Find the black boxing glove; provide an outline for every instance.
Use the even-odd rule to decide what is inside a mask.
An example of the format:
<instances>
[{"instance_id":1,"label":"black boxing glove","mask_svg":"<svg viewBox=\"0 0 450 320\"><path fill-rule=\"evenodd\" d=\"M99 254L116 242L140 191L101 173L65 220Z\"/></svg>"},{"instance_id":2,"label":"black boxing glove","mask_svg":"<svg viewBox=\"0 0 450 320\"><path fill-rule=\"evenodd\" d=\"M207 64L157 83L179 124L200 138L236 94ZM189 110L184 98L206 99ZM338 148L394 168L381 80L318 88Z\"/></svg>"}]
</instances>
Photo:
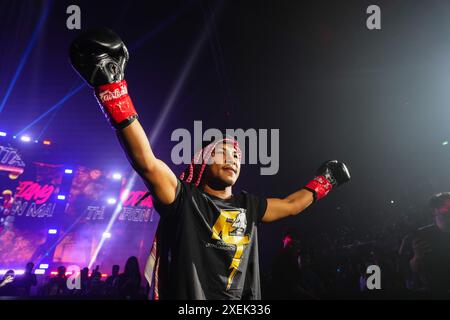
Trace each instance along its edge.
<instances>
[{"instance_id":1,"label":"black boxing glove","mask_svg":"<svg viewBox=\"0 0 450 320\"><path fill-rule=\"evenodd\" d=\"M336 160L330 160L322 164L316 172L316 176L303 188L313 193L314 201L316 201L322 198L327 195L332 188L342 185L350 180L350 174L348 169L345 164Z\"/></svg>"},{"instance_id":2,"label":"black boxing glove","mask_svg":"<svg viewBox=\"0 0 450 320\"><path fill-rule=\"evenodd\" d=\"M88 30L77 37L72 43L70 47L70 59L73 67L79 74L90 86L94 87L95 94L104 114L114 128L119 129L126 127L138 117L132 102L128 94L127 84L124 78L124 71L129 58L129 54L125 45L119 36L111 30L104 28Z\"/></svg>"}]
</instances>

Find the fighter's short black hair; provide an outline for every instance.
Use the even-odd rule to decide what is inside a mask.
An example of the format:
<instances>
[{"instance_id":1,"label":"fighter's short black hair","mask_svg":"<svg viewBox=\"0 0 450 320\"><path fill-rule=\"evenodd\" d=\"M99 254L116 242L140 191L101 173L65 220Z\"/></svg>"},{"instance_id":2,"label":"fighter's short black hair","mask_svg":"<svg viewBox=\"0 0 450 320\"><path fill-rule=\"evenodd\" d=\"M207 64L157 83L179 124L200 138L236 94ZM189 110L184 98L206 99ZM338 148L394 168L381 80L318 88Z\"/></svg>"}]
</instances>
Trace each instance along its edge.
<instances>
[{"instance_id":1,"label":"fighter's short black hair","mask_svg":"<svg viewBox=\"0 0 450 320\"><path fill-rule=\"evenodd\" d=\"M431 209L437 209L441 207L448 201L450 201L450 192L441 192L443 193L434 194L429 201L429 205Z\"/></svg>"}]
</instances>

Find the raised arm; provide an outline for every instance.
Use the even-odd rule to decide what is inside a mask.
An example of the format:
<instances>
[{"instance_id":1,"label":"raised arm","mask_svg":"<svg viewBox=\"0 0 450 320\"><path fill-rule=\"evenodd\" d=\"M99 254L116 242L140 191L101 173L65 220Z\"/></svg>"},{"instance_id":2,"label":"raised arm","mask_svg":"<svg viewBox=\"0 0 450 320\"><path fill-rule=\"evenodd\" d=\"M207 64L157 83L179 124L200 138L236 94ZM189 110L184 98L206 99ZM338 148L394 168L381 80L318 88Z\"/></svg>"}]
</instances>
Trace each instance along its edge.
<instances>
[{"instance_id":1,"label":"raised arm","mask_svg":"<svg viewBox=\"0 0 450 320\"><path fill-rule=\"evenodd\" d=\"M142 178L148 187L158 199L161 203L169 204L174 201L176 194L177 180L175 175L165 163L155 157L152 151L148 140L143 129L138 120L136 120L123 129L117 131L117 135L122 146L133 168Z\"/></svg>"},{"instance_id":2,"label":"raised arm","mask_svg":"<svg viewBox=\"0 0 450 320\"><path fill-rule=\"evenodd\" d=\"M336 187L350 180L350 174L345 164L332 160L324 163L317 171L315 178L309 182L306 186L285 198L269 198L266 211L262 219L263 222L271 222L290 216L297 215L308 207L314 202L326 196L332 188Z\"/></svg>"},{"instance_id":3,"label":"raised arm","mask_svg":"<svg viewBox=\"0 0 450 320\"><path fill-rule=\"evenodd\" d=\"M169 204L174 201L176 194L177 180L175 175L165 163L155 157L147 137L138 120L138 115L128 94L127 84L124 78L124 71L129 57L127 49L118 35L107 29L93 29L83 33L74 40L70 48L70 56L73 67L88 84L95 89L95 94L103 112L111 125L115 130L121 145L135 171L141 176L148 187L161 203Z\"/></svg>"}]
</instances>

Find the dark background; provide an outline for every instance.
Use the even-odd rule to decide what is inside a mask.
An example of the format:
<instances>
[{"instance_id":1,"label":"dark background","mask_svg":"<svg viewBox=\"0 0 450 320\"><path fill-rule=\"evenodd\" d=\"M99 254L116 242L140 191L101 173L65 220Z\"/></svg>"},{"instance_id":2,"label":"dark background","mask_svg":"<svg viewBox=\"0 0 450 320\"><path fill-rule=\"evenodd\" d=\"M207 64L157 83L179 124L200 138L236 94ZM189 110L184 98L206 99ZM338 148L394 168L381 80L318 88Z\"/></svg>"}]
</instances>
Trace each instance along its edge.
<instances>
[{"instance_id":1,"label":"dark background","mask_svg":"<svg viewBox=\"0 0 450 320\"><path fill-rule=\"evenodd\" d=\"M193 129L193 120L203 120L203 128L280 129L280 170L276 176L260 176L258 165L244 165L237 187L262 196L284 197L304 185L323 161L334 158L345 162L351 170L352 181L299 216L263 226L260 235L263 267L281 245L280 232L285 225L296 225L304 236L324 232L332 232L343 223L362 229L393 213L409 210L412 204L425 207L427 199L435 192L448 191L450 182L449 147L441 145L449 136L450 1L317 1L306 3L299 1L51 1L1 0L0 5L0 98L4 95L43 10L48 7L49 14L0 117L0 130L13 134L19 132L83 82L70 66L67 53L70 42L80 31L66 29L66 7L74 3L81 7L82 30L96 26L107 26L121 35L131 52L126 74L130 92L144 127L151 133L198 37L206 28L208 36L153 145L156 154L170 165L170 152L175 143L170 141L170 134L177 128ZM87 86L25 132L31 136L53 141L48 158L53 163L77 164L131 170L113 133L97 106L91 90ZM381 7L381 30L368 30L366 8L373 3ZM183 168L173 168L178 174Z\"/></svg>"}]
</instances>

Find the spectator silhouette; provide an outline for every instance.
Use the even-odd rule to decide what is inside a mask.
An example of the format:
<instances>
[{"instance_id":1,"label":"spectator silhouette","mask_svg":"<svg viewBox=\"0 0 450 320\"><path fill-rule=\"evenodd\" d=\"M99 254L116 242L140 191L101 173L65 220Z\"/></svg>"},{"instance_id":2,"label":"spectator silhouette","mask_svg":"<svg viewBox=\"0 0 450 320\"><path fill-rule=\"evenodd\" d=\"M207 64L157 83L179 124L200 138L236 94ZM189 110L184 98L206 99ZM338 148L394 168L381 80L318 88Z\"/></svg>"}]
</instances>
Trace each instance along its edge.
<instances>
[{"instance_id":1,"label":"spectator silhouette","mask_svg":"<svg viewBox=\"0 0 450 320\"><path fill-rule=\"evenodd\" d=\"M17 277L17 293L19 296L26 297L30 296L31 287L37 285L37 280L36 276L33 272L34 265L32 262L28 262L26 266L25 271L23 275L19 277Z\"/></svg>"},{"instance_id":2,"label":"spectator silhouette","mask_svg":"<svg viewBox=\"0 0 450 320\"><path fill-rule=\"evenodd\" d=\"M90 281L89 276L89 269L88 267L84 267L80 272L81 291L82 296L83 295L87 295L88 293L89 285Z\"/></svg>"},{"instance_id":3,"label":"spectator silhouette","mask_svg":"<svg viewBox=\"0 0 450 320\"><path fill-rule=\"evenodd\" d=\"M303 280L301 266L301 251L299 239L297 231L293 228L286 228L283 233L283 247L278 253L273 261L272 268L272 298L277 299L312 299L315 297L303 287L302 280Z\"/></svg>"},{"instance_id":4,"label":"spectator silhouette","mask_svg":"<svg viewBox=\"0 0 450 320\"><path fill-rule=\"evenodd\" d=\"M57 270L58 270L58 274L54 277L50 279L48 287L48 295L51 296L59 296L67 294L68 290L67 285L66 269L64 266L60 266Z\"/></svg>"},{"instance_id":5,"label":"spectator silhouette","mask_svg":"<svg viewBox=\"0 0 450 320\"><path fill-rule=\"evenodd\" d=\"M134 255L127 260L125 267L124 273L119 275L118 284L119 294L120 298L127 299L138 299L139 295L141 280L139 265L137 258Z\"/></svg>"},{"instance_id":6,"label":"spectator silhouette","mask_svg":"<svg viewBox=\"0 0 450 320\"><path fill-rule=\"evenodd\" d=\"M101 279L101 273L99 270L99 266L97 265L95 269L93 271L89 280L89 295L94 296L101 296L103 293L103 283Z\"/></svg>"},{"instance_id":7,"label":"spectator silhouette","mask_svg":"<svg viewBox=\"0 0 450 320\"><path fill-rule=\"evenodd\" d=\"M111 297L117 297L118 295L118 286L119 274L120 266L115 264L112 268L112 272L111 276L108 277L105 282L106 290L106 294Z\"/></svg>"},{"instance_id":8,"label":"spectator silhouette","mask_svg":"<svg viewBox=\"0 0 450 320\"><path fill-rule=\"evenodd\" d=\"M422 289L434 298L450 298L450 278L448 275L450 268L450 193L446 192L437 194L430 199L429 205L431 209L434 222L433 224L420 228L410 235L409 237L412 250L404 249L405 254L412 251L412 256L410 260L410 266L413 273L417 274L422 284Z\"/></svg>"}]
</instances>

